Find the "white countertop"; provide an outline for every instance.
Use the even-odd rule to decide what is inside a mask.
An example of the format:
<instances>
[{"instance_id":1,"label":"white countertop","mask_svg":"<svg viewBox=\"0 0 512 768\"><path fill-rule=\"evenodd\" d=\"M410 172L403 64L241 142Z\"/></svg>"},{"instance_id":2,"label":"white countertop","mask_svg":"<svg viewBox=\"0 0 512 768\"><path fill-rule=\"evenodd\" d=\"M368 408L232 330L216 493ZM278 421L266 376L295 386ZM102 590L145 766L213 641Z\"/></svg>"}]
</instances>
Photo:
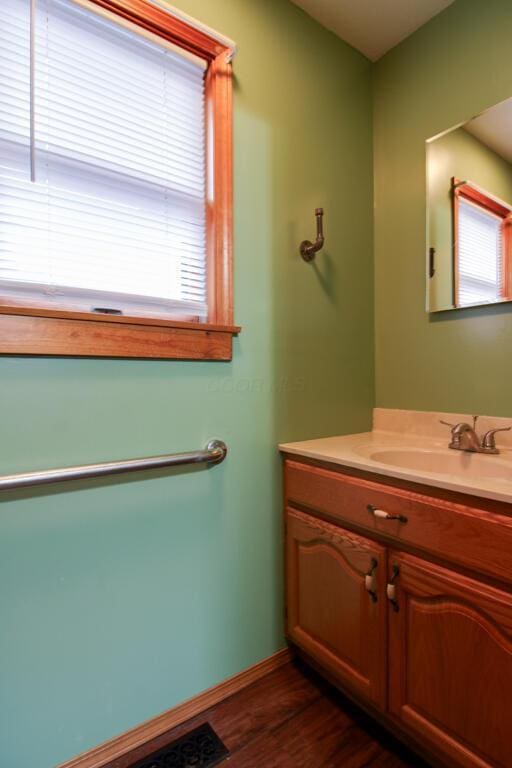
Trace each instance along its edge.
<instances>
[{"instance_id":1,"label":"white countertop","mask_svg":"<svg viewBox=\"0 0 512 768\"><path fill-rule=\"evenodd\" d=\"M488 455L450 450L446 438L442 441L417 435L375 430L370 432L324 438L306 441L279 444L280 451L378 474L512 504L512 452L510 448L502 449L499 455ZM374 457L379 452L399 463L387 463ZM414 462L424 463L429 469L421 468ZM409 463L413 466L399 465L403 458L403 464ZM435 471L438 465L443 471ZM501 473L502 477L491 477Z\"/></svg>"}]
</instances>

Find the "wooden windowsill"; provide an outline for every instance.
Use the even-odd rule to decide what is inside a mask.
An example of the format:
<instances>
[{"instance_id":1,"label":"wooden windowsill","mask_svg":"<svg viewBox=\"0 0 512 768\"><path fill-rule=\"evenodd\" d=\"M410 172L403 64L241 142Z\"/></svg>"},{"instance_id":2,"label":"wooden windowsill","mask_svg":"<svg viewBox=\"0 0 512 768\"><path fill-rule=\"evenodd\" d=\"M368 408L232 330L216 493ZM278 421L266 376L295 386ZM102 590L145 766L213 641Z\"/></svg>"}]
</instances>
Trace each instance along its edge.
<instances>
[{"instance_id":1,"label":"wooden windowsill","mask_svg":"<svg viewBox=\"0 0 512 768\"><path fill-rule=\"evenodd\" d=\"M0 305L0 354L91 357L228 361L232 359L232 337L240 332L240 327L235 326L131 316L107 315L40 308Z\"/></svg>"}]
</instances>

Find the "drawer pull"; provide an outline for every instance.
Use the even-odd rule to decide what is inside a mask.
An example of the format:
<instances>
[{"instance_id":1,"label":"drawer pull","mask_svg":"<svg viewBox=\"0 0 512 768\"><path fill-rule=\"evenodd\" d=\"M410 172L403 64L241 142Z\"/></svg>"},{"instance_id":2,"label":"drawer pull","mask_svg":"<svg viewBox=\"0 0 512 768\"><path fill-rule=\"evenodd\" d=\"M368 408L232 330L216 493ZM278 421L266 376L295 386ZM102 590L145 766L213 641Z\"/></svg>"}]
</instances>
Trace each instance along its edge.
<instances>
[{"instance_id":1,"label":"drawer pull","mask_svg":"<svg viewBox=\"0 0 512 768\"><path fill-rule=\"evenodd\" d=\"M370 504L366 505L368 510L374 517L382 519L391 520L397 520L404 524L408 522L408 518L404 515L398 514L393 515Z\"/></svg>"},{"instance_id":2,"label":"drawer pull","mask_svg":"<svg viewBox=\"0 0 512 768\"><path fill-rule=\"evenodd\" d=\"M370 596L373 603L377 602L378 598L376 590L376 579L375 572L378 565L378 561L374 558L372 558L370 571L365 575L365 588Z\"/></svg>"},{"instance_id":3,"label":"drawer pull","mask_svg":"<svg viewBox=\"0 0 512 768\"><path fill-rule=\"evenodd\" d=\"M396 598L396 586L395 582L398 576L399 576L400 570L398 566L394 564L391 577L386 587L386 593L388 601L390 602L395 612L399 612L400 609L398 601Z\"/></svg>"}]
</instances>

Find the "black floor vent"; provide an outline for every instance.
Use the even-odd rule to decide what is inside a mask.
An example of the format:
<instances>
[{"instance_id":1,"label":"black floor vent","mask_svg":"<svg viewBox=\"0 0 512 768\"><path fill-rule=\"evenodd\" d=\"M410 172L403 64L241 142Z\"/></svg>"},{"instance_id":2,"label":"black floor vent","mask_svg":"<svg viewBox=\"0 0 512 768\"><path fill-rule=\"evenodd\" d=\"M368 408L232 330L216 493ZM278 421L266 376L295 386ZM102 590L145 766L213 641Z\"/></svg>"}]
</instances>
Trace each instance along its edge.
<instances>
[{"instance_id":1,"label":"black floor vent","mask_svg":"<svg viewBox=\"0 0 512 768\"><path fill-rule=\"evenodd\" d=\"M133 765L131 768L210 768L229 756L229 752L210 725L205 723L167 745L166 747L156 752Z\"/></svg>"}]
</instances>

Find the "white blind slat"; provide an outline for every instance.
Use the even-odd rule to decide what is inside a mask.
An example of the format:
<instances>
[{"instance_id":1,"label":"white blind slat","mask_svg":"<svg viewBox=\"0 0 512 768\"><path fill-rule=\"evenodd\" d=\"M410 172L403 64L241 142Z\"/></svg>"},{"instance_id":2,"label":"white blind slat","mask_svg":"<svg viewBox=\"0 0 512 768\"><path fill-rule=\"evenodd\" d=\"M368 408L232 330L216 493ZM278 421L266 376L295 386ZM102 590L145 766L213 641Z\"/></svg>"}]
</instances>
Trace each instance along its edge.
<instances>
[{"instance_id":1,"label":"white blind slat","mask_svg":"<svg viewBox=\"0 0 512 768\"><path fill-rule=\"evenodd\" d=\"M503 258L502 218L460 196L458 203L458 306L497 302L501 297Z\"/></svg>"},{"instance_id":2,"label":"white blind slat","mask_svg":"<svg viewBox=\"0 0 512 768\"><path fill-rule=\"evenodd\" d=\"M102 305L131 312L206 316L205 114L203 66L70 0L36 0L34 23L34 48L31 53L30 0L2 0L0 7L0 99L0 286L3 294L88 309ZM31 60L34 67L34 157L35 179L31 179Z\"/></svg>"}]
</instances>

